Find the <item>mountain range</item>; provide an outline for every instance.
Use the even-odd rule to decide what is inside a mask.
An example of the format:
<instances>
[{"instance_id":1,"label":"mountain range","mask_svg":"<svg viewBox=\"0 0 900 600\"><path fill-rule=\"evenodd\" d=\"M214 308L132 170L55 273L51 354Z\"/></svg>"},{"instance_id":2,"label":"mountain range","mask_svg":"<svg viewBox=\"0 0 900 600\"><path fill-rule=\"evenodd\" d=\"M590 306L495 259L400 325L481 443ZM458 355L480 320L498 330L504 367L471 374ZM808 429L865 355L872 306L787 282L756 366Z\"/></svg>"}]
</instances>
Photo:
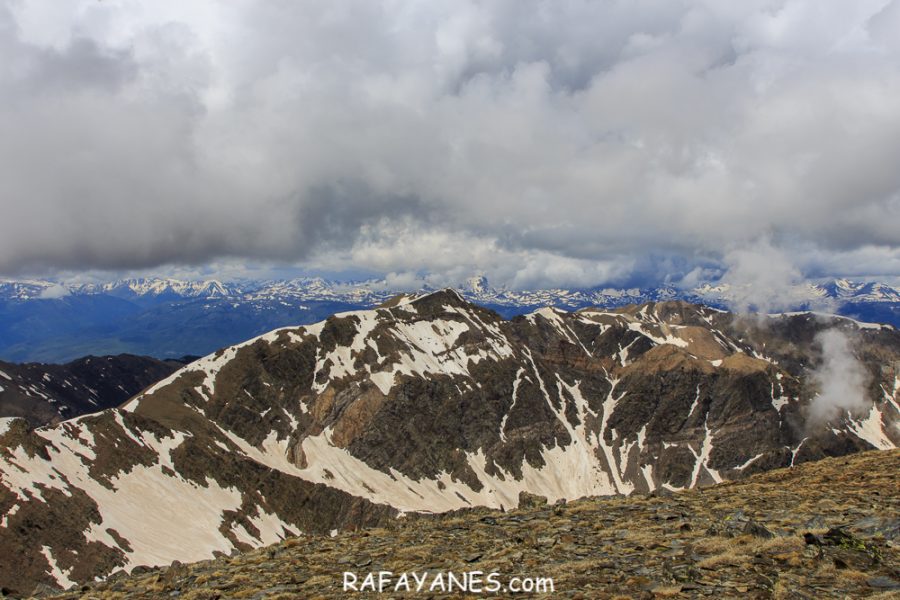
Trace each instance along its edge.
<instances>
[{"instance_id":1,"label":"mountain range","mask_svg":"<svg viewBox=\"0 0 900 600\"><path fill-rule=\"evenodd\" d=\"M750 318L682 301L652 302L618 308L566 311L547 307L508 320L449 289L423 295L395 297L374 309L339 313L315 324L277 329L192 362L118 407L35 429L21 419L0 420L0 584L20 589L42 583L64 587L138 567L200 560L266 545L299 533L328 533L391 522L405 514L454 511L478 506L500 509L517 507L524 494L539 494L552 502L583 497L671 491L703 486L771 469L864 450L896 448L900 441L900 333L892 327L806 313ZM840 331L864 373L858 378L863 406L811 420L810 404L829 396L828 378L816 374L824 359L820 333Z\"/></svg>"},{"instance_id":2,"label":"mountain range","mask_svg":"<svg viewBox=\"0 0 900 600\"><path fill-rule=\"evenodd\" d=\"M63 284L47 281L0 281L0 360L15 362L65 362L89 355L137 354L166 358L205 354L280 327L313 323L341 311L371 308L400 292L381 280L338 282L318 278L224 283L216 280L188 281L154 278L125 280L100 284ZM612 308L652 301L683 300L720 308L729 308L747 291L723 284L705 284L689 290L672 287L517 290L492 287L484 277L476 276L462 282L458 289L465 299L488 308L508 318L549 306L571 311L591 306ZM900 289L881 283L840 280L795 285L786 294L790 311L823 309L866 322L880 322L900 326ZM424 285L423 292L435 291Z\"/></svg>"}]
</instances>

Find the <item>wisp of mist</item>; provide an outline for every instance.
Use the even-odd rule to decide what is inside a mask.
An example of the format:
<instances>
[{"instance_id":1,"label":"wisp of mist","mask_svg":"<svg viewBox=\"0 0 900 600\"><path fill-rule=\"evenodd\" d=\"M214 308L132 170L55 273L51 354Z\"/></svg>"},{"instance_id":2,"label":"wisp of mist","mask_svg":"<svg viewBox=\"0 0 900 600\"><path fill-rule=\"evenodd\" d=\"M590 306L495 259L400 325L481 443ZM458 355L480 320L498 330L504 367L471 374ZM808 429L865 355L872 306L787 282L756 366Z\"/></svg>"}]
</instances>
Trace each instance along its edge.
<instances>
[{"instance_id":1,"label":"wisp of mist","mask_svg":"<svg viewBox=\"0 0 900 600\"><path fill-rule=\"evenodd\" d=\"M857 417L863 415L870 404L865 394L867 375L862 363L853 355L850 338L841 330L832 328L821 332L816 336L816 341L822 346L822 362L810 375L820 390L810 403L807 418L807 427L819 426L842 415L846 411Z\"/></svg>"},{"instance_id":2,"label":"wisp of mist","mask_svg":"<svg viewBox=\"0 0 900 600\"><path fill-rule=\"evenodd\" d=\"M731 309L744 316L755 314L757 326L768 327L767 312L790 310L795 300L795 289L803 279L800 270L794 265L786 252L774 246L770 239L764 237L751 244L735 247L725 257L729 267L722 280L732 288ZM841 330L833 327L817 333L814 341L823 348L821 362L810 371L810 377L820 390L807 407L805 428L810 429L818 428L848 412L855 417L864 415L871 404L866 395L867 372L853 352L850 337ZM815 308L827 310L833 309L826 301Z\"/></svg>"}]
</instances>

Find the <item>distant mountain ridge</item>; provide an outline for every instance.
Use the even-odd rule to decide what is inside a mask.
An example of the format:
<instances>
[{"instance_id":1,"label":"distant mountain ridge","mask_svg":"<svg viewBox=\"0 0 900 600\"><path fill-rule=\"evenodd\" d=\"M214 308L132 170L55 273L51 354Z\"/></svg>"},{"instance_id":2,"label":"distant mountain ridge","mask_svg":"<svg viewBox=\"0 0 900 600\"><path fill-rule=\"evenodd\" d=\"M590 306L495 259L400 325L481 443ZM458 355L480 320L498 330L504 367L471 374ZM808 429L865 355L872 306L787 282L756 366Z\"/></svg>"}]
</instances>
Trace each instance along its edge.
<instances>
[{"instance_id":1,"label":"distant mountain ridge","mask_svg":"<svg viewBox=\"0 0 900 600\"><path fill-rule=\"evenodd\" d=\"M213 279L189 281L167 278L130 279L100 284L64 284L48 281L0 281L0 360L62 362L82 356L127 353L168 358L190 354L201 355L279 327L316 322L335 312L374 307L401 292L380 280L340 282L314 277L282 280L225 282ZM611 308L632 304L679 299L721 308L732 306L745 290L721 284L704 284L688 291L674 287L517 290L492 286L484 276L472 276L457 287L466 300L492 309L508 318L549 305L571 311L591 306ZM900 327L900 289L883 283L865 283L841 279L820 283L803 283L788 291L790 310L822 309L868 322L881 322ZM427 285L418 292L436 291Z\"/></svg>"},{"instance_id":2,"label":"distant mountain ridge","mask_svg":"<svg viewBox=\"0 0 900 600\"><path fill-rule=\"evenodd\" d=\"M202 280L182 280L170 278L147 278L125 279L107 283L63 284L44 280L0 281L0 299L14 300L57 299L67 296L108 295L125 298L229 299L243 301L279 298L310 300L337 300L362 303L379 303L406 290L390 287L384 280L367 280L343 282L316 277L303 277L293 279L223 282L216 279ZM484 276L474 276L463 281L455 287L468 300L479 303L513 306L551 305L562 302L601 306L670 299L695 300L724 303L732 299L735 288L727 284L706 283L691 289L682 289L674 286L618 288L606 287L582 288L555 288L520 290L492 286ZM828 300L863 302L900 302L900 288L877 282L856 282L845 279L836 279L822 283L807 282L794 286L790 295L801 303ZM434 287L424 284L419 292L437 291Z\"/></svg>"},{"instance_id":3,"label":"distant mountain ridge","mask_svg":"<svg viewBox=\"0 0 900 600\"><path fill-rule=\"evenodd\" d=\"M163 361L148 357L128 355L112 356L88 356L62 365L37 363L13 364L0 361L0 418L18 417L24 419L34 426L50 424L81 415L117 406L150 385L164 378L183 366L186 361Z\"/></svg>"}]
</instances>

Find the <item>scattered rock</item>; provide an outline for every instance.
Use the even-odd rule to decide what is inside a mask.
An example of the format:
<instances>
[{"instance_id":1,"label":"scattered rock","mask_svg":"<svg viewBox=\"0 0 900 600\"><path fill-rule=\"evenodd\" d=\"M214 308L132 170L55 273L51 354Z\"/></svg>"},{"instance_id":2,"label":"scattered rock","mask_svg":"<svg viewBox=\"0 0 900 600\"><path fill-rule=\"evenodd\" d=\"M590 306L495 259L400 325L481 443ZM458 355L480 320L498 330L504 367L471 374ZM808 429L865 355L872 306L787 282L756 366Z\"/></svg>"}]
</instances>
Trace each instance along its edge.
<instances>
[{"instance_id":1,"label":"scattered rock","mask_svg":"<svg viewBox=\"0 0 900 600\"><path fill-rule=\"evenodd\" d=\"M363 555L359 557L359 558L354 564L355 567L360 568L368 566L372 563L371 557Z\"/></svg>"},{"instance_id":2,"label":"scattered rock","mask_svg":"<svg viewBox=\"0 0 900 600\"><path fill-rule=\"evenodd\" d=\"M743 532L746 534L765 539L772 539L776 535L764 526L755 521L751 520L744 525Z\"/></svg>"},{"instance_id":3,"label":"scattered rock","mask_svg":"<svg viewBox=\"0 0 900 600\"><path fill-rule=\"evenodd\" d=\"M540 508L546 506L548 502L547 497L531 494L522 490L519 494L519 503L518 507L521 509L532 508Z\"/></svg>"},{"instance_id":4,"label":"scattered rock","mask_svg":"<svg viewBox=\"0 0 900 600\"><path fill-rule=\"evenodd\" d=\"M900 589L900 581L884 576L878 576L867 579L867 583L870 587L880 589L895 590Z\"/></svg>"},{"instance_id":5,"label":"scattered rock","mask_svg":"<svg viewBox=\"0 0 900 600\"><path fill-rule=\"evenodd\" d=\"M804 524L804 527L808 529L823 529L827 527L826 523L824 519L821 515L817 515L807 520Z\"/></svg>"},{"instance_id":6,"label":"scattered rock","mask_svg":"<svg viewBox=\"0 0 900 600\"><path fill-rule=\"evenodd\" d=\"M40 583L32 590L31 595L37 598L44 598L51 595L58 594L63 591L61 587Z\"/></svg>"},{"instance_id":7,"label":"scattered rock","mask_svg":"<svg viewBox=\"0 0 900 600\"><path fill-rule=\"evenodd\" d=\"M856 534L861 537L874 537L879 536L887 540L896 540L900 539L900 518L889 518L874 516L858 520L847 527Z\"/></svg>"}]
</instances>

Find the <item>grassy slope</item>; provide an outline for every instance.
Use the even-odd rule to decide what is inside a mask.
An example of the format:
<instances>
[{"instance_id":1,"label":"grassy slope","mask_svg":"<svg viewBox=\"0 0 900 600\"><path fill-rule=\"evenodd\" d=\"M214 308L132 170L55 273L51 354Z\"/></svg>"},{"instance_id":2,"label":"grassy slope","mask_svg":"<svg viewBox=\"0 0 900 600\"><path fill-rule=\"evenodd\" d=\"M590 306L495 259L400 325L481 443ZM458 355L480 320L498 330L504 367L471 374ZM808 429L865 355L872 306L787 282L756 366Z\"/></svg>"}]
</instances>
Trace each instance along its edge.
<instances>
[{"instance_id":1,"label":"grassy slope","mask_svg":"<svg viewBox=\"0 0 900 600\"><path fill-rule=\"evenodd\" d=\"M890 582L900 584L900 539L872 529L900 518L900 452L894 451L865 453L769 472L743 480L676 494L588 499L559 506L535 506L505 513L476 510L435 517L405 517L390 528L344 533L336 537L304 536L240 556L166 568L94 585L90 591L65 594L63 598L163 598L178 590L177 598L340 598L342 571L351 570L363 576L370 571L496 571L508 576L553 577L556 591L552 598L682 598L701 597L788 598L899 597L900 590L889 591ZM827 536L827 530L844 525L850 537ZM458 593L409 596L424 598L466 598ZM390 593L382 595L358 594L352 597L404 597ZM775 534L770 539L757 526Z\"/></svg>"}]
</instances>

